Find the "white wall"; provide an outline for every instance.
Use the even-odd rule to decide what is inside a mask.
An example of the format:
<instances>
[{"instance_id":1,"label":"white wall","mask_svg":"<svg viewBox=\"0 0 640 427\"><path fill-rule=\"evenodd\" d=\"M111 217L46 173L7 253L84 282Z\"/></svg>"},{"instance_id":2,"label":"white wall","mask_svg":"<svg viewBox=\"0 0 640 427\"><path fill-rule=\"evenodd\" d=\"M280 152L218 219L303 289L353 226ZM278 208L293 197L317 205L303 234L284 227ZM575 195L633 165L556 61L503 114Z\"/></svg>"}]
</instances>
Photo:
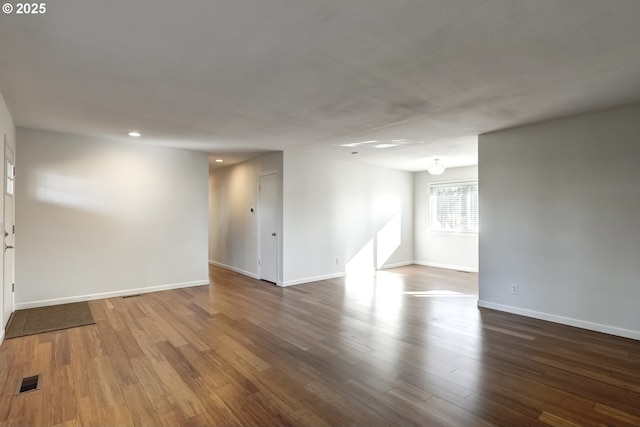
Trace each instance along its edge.
<instances>
[{"instance_id":1,"label":"white wall","mask_svg":"<svg viewBox=\"0 0 640 427\"><path fill-rule=\"evenodd\" d=\"M278 173L280 184L280 194L282 194L283 164L283 152L278 152L259 157L236 165L211 169L209 177L209 259L212 264L219 265L258 279L258 264L259 252L258 241L258 212L259 194L258 189L260 176L273 173ZM282 239L279 239L279 256L278 281L281 282ZM279 235L282 235L282 215L280 215ZM250 208L254 208L253 214Z\"/></svg>"},{"instance_id":2,"label":"white wall","mask_svg":"<svg viewBox=\"0 0 640 427\"><path fill-rule=\"evenodd\" d=\"M640 252L640 105L538 124L482 135L479 139L480 221L480 305L629 337L640 339L640 265L638 261ZM519 295L510 295L511 284L519 284Z\"/></svg>"},{"instance_id":3,"label":"white wall","mask_svg":"<svg viewBox=\"0 0 640 427\"><path fill-rule=\"evenodd\" d=\"M284 153L284 276L284 286L343 275L354 258L370 269L376 267L375 260L387 266L409 264L413 262L413 211L412 207L413 185L412 173L357 163L313 156L294 151Z\"/></svg>"},{"instance_id":4,"label":"white wall","mask_svg":"<svg viewBox=\"0 0 640 427\"><path fill-rule=\"evenodd\" d=\"M477 180L478 176L478 166L470 166L447 169L442 175L434 176L426 172L419 172L414 174L414 223L415 243L414 247L416 264L460 270L478 272L478 235L438 233L429 231L430 212L429 199L430 190L429 185L433 183L450 181Z\"/></svg>"},{"instance_id":5,"label":"white wall","mask_svg":"<svg viewBox=\"0 0 640 427\"><path fill-rule=\"evenodd\" d=\"M16 309L208 283L207 252L207 192L208 158L204 153L57 133L18 128L17 156L20 160L16 181Z\"/></svg>"},{"instance_id":6,"label":"white wall","mask_svg":"<svg viewBox=\"0 0 640 427\"><path fill-rule=\"evenodd\" d=\"M6 141L8 145L10 145L15 154L15 126L10 113L2 96L0 93L0 143L4 144L4 137L6 134ZM4 277L4 261L3 257L0 261L0 343L2 342L4 335L4 317L3 313L5 304L4 297L3 279ZM4 203L4 196L0 196L0 230L4 232L5 228L3 223ZM5 168L4 161L0 161L0 179L4 179L5 175ZM4 152L4 146L0 149ZM4 154L1 155L0 158L4 158ZM0 188L4 188L2 184L0 184Z\"/></svg>"}]
</instances>

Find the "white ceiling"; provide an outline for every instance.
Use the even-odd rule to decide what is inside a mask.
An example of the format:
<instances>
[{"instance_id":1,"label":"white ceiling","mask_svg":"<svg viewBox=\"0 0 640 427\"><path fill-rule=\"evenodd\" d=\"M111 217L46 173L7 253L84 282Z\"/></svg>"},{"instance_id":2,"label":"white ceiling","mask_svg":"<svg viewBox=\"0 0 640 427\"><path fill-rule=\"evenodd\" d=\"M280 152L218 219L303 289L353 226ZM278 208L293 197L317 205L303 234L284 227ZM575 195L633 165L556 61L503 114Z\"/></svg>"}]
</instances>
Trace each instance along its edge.
<instances>
[{"instance_id":1,"label":"white ceiling","mask_svg":"<svg viewBox=\"0 0 640 427\"><path fill-rule=\"evenodd\" d=\"M270 150L298 149L409 170L425 170L426 159L441 157L450 166L474 164L477 160L476 134L527 123L640 101L640 1L636 0L473 0L210 0L206 1L144 0L50 0L45 15L0 14L0 89L18 126L124 139L130 129L142 131L141 142L203 150L228 160L227 164ZM390 143L398 145L384 149L372 146ZM379 142L344 147L366 141Z\"/></svg>"}]
</instances>

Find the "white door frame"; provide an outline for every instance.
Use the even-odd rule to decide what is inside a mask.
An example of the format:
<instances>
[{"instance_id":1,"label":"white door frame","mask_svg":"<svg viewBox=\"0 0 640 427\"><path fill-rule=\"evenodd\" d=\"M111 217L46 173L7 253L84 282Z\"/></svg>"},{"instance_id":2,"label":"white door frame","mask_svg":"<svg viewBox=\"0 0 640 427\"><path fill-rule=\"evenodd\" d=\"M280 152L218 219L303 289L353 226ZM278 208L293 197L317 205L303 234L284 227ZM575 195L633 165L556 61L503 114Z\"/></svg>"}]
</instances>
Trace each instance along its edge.
<instances>
[{"instance_id":1,"label":"white door frame","mask_svg":"<svg viewBox=\"0 0 640 427\"><path fill-rule=\"evenodd\" d=\"M11 272L11 276L7 280L6 273L6 266L7 250L14 251L13 247L15 243L15 186L11 196L7 196L7 172L8 174L7 164L10 159L15 172L15 154L13 150L6 141L6 132L4 138L2 173L3 182L2 187L3 191L2 218L0 233L10 233L9 243L11 248L6 250L7 241L4 234L1 236L3 244L1 245L3 250L2 261L2 278L3 286L2 290L3 294L2 313L2 328L4 328L9 318L15 309L15 303L14 299L15 295L14 289L15 271L15 252L12 253L11 261L12 265ZM6 203L7 197L13 197L12 203L13 205L11 211L12 218L6 218ZM9 313L6 312L5 308L9 308ZM15 183L15 173L13 177Z\"/></svg>"},{"instance_id":2,"label":"white door frame","mask_svg":"<svg viewBox=\"0 0 640 427\"><path fill-rule=\"evenodd\" d=\"M272 171L259 174L258 181L258 225L258 234L257 245L259 261L258 270L258 278L263 280L262 273L262 261L263 257L262 250L262 244L263 232L261 222L262 209L261 202L261 191L260 184L263 177L275 175L276 181L276 198L275 202L276 208L275 212L276 218L276 230L275 230L277 242L275 256L275 271L276 275L274 283L281 286L280 259L280 250L282 242L281 229L280 231L281 208L281 202L279 179L280 172L276 171Z\"/></svg>"}]
</instances>

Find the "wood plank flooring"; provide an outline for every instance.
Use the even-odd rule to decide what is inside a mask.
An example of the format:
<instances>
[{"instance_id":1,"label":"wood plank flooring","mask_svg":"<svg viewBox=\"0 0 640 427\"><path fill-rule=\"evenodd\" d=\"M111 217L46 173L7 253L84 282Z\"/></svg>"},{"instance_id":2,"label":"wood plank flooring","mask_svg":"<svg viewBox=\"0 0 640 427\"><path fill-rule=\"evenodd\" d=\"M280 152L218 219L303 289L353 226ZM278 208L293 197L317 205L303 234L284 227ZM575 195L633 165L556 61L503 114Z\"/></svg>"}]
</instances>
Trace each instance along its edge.
<instances>
[{"instance_id":1,"label":"wood plank flooring","mask_svg":"<svg viewBox=\"0 0 640 427\"><path fill-rule=\"evenodd\" d=\"M477 275L418 266L381 271L377 275L324 281L282 289L220 268L211 267L211 285L90 302L96 325L7 340L0 346L0 426L494 426L640 426L640 342L484 309L477 309ZM14 393L21 378L43 373L42 389L15 397Z\"/></svg>"}]
</instances>

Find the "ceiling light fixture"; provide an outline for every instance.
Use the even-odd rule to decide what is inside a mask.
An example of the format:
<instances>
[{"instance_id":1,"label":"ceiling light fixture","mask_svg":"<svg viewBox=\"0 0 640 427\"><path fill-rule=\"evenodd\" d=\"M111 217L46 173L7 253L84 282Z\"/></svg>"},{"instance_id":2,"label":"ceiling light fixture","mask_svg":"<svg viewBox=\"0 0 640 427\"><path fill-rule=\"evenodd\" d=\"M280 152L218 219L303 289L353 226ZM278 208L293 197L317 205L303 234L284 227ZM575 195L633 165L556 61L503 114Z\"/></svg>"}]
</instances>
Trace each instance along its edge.
<instances>
[{"instance_id":1,"label":"ceiling light fixture","mask_svg":"<svg viewBox=\"0 0 640 427\"><path fill-rule=\"evenodd\" d=\"M139 132L135 131L130 131L132 132L128 132L128 135L132 137L136 137L136 138L141 136L141 134Z\"/></svg>"},{"instance_id":2,"label":"ceiling light fixture","mask_svg":"<svg viewBox=\"0 0 640 427\"><path fill-rule=\"evenodd\" d=\"M446 168L443 163L440 162L440 159L436 158L427 168L427 171L432 175L440 175L444 172Z\"/></svg>"},{"instance_id":3,"label":"ceiling light fixture","mask_svg":"<svg viewBox=\"0 0 640 427\"><path fill-rule=\"evenodd\" d=\"M215 162L220 163L224 162L223 161L223 159L216 159Z\"/></svg>"},{"instance_id":4,"label":"ceiling light fixture","mask_svg":"<svg viewBox=\"0 0 640 427\"><path fill-rule=\"evenodd\" d=\"M378 144L373 146L375 147L373 148L388 148L398 146L398 144Z\"/></svg>"}]
</instances>

